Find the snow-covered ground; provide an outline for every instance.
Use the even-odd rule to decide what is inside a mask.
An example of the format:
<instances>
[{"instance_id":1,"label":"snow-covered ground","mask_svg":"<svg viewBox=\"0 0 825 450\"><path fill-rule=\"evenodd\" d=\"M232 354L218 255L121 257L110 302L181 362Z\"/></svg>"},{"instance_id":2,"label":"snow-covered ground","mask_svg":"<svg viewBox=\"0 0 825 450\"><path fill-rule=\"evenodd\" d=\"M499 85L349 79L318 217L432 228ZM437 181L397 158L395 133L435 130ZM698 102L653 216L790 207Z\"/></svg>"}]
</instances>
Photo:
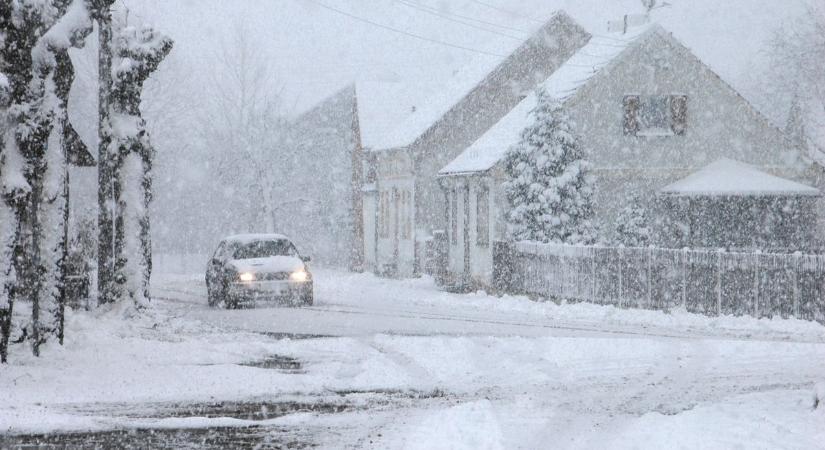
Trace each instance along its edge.
<instances>
[{"instance_id":1,"label":"snow-covered ground","mask_svg":"<svg viewBox=\"0 0 825 450\"><path fill-rule=\"evenodd\" d=\"M233 311L208 309L201 275L161 273L156 278L153 306L139 318L122 309L76 312L69 315L66 346L47 345L43 359L32 358L25 348L14 347L10 366L0 368L0 430L8 434L127 428L170 429L259 425L270 432L326 447L439 448L825 448L825 409L813 410L814 383L825 380L825 326L792 320L756 320L749 318L710 318L683 313L619 310L611 307L541 303L518 297L499 298L480 293L461 295L439 292L429 280L384 280L369 275L316 270L316 305L310 308L263 308ZM302 404L293 414L271 414L259 421L231 414L167 413L182 406L219 403ZM275 360L289 364L255 364Z\"/></svg>"}]
</instances>

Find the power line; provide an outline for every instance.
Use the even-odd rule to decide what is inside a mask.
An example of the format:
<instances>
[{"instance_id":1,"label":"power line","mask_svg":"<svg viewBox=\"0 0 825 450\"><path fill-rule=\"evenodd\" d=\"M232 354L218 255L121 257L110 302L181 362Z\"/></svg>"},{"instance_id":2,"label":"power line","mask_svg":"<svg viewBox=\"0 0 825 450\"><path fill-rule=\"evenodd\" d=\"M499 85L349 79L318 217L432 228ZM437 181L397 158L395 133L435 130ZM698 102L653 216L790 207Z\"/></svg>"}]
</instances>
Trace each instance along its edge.
<instances>
[{"instance_id":1,"label":"power line","mask_svg":"<svg viewBox=\"0 0 825 450\"><path fill-rule=\"evenodd\" d=\"M535 18L509 10L504 9L488 3L477 0L470 0L475 3L497 11L523 18L531 21L543 24L546 22Z\"/></svg>"},{"instance_id":2,"label":"power line","mask_svg":"<svg viewBox=\"0 0 825 450\"><path fill-rule=\"evenodd\" d=\"M396 2L416 10L453 22L494 34L506 37L520 42L524 41L524 38L504 33L471 23L465 21L452 18L444 13L421 6L402 0L394 0Z\"/></svg>"},{"instance_id":3,"label":"power line","mask_svg":"<svg viewBox=\"0 0 825 450\"><path fill-rule=\"evenodd\" d=\"M451 43L420 35L369 20L336 8L324 4L315 0L308 0L323 8L348 17L354 20L372 25L373 26L414 38L424 41L480 54L498 57L505 57L506 55L495 53Z\"/></svg>"},{"instance_id":4,"label":"power line","mask_svg":"<svg viewBox=\"0 0 825 450\"><path fill-rule=\"evenodd\" d=\"M544 24L550 19L544 20L536 19L530 16L510 10L504 9L488 3L478 0L471 0L472 2L486 7L500 12L522 18L523 19L538 23ZM626 43L629 41L626 39L622 39L617 37L601 34L590 32L591 36L595 36L614 41Z\"/></svg>"},{"instance_id":5,"label":"power line","mask_svg":"<svg viewBox=\"0 0 825 450\"><path fill-rule=\"evenodd\" d=\"M522 29L499 24L491 21L484 20L474 17L453 12L439 11L435 7L422 5L416 5L431 10L437 13L459 18L486 25L509 31L526 34L532 34L529 30ZM404 0L396 0L409 4L412 3Z\"/></svg>"}]
</instances>

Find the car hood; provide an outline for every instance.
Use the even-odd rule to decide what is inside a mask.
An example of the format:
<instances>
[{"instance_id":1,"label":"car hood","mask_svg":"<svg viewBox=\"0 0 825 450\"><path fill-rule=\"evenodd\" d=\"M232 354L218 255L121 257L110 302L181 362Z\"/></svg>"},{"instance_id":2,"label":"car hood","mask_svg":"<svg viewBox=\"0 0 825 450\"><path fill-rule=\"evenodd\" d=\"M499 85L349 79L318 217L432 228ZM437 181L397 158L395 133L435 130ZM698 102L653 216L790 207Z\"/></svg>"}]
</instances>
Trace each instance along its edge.
<instances>
[{"instance_id":1,"label":"car hood","mask_svg":"<svg viewBox=\"0 0 825 450\"><path fill-rule=\"evenodd\" d=\"M304 263L300 258L293 256L273 256L273 257L231 260L230 264L239 272L268 273L283 272L292 272L300 270L304 268Z\"/></svg>"}]
</instances>

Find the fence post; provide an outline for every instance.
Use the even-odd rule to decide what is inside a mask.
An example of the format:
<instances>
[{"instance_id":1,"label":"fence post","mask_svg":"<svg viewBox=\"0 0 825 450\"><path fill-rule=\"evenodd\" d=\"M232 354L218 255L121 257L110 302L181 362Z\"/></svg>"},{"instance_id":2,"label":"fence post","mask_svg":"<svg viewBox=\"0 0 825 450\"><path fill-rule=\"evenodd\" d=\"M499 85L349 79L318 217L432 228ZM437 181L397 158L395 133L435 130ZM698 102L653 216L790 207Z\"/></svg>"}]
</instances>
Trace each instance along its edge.
<instances>
[{"instance_id":1,"label":"fence post","mask_svg":"<svg viewBox=\"0 0 825 450\"><path fill-rule=\"evenodd\" d=\"M596 252L595 248L590 248L591 260L591 300L595 302L596 300L597 283L596 276Z\"/></svg>"},{"instance_id":2,"label":"fence post","mask_svg":"<svg viewBox=\"0 0 825 450\"><path fill-rule=\"evenodd\" d=\"M653 251L650 247L646 248L647 258L647 308L652 309L652 255Z\"/></svg>"},{"instance_id":3,"label":"fence post","mask_svg":"<svg viewBox=\"0 0 825 450\"><path fill-rule=\"evenodd\" d=\"M721 249L717 251L717 276L716 285L717 297L716 308L717 316L721 316L722 292L721 284L722 274L722 251Z\"/></svg>"},{"instance_id":4,"label":"fence post","mask_svg":"<svg viewBox=\"0 0 825 450\"><path fill-rule=\"evenodd\" d=\"M798 273L800 269L800 252L798 251L794 253L793 262L793 318L799 318L799 303L798 280Z\"/></svg>"},{"instance_id":5,"label":"fence post","mask_svg":"<svg viewBox=\"0 0 825 450\"><path fill-rule=\"evenodd\" d=\"M619 307L623 307L623 302L622 298L623 292L623 273L622 269L623 261L623 247L618 247L617 256L618 254L618 303L617 301Z\"/></svg>"},{"instance_id":6,"label":"fence post","mask_svg":"<svg viewBox=\"0 0 825 450\"><path fill-rule=\"evenodd\" d=\"M754 298L754 305L753 309L755 318L759 319L759 307L758 303L759 299L760 273L760 256L758 252L754 254L755 266L754 289L755 293Z\"/></svg>"},{"instance_id":7,"label":"fence post","mask_svg":"<svg viewBox=\"0 0 825 450\"><path fill-rule=\"evenodd\" d=\"M682 262L683 266L682 275L682 307L686 309L686 300L687 278L687 265L688 249L685 247L682 252Z\"/></svg>"},{"instance_id":8,"label":"fence post","mask_svg":"<svg viewBox=\"0 0 825 450\"><path fill-rule=\"evenodd\" d=\"M566 248L562 247L559 257L560 265L560 271L559 296L565 299L568 297L569 271L569 264L567 256L563 253L565 253Z\"/></svg>"}]
</instances>

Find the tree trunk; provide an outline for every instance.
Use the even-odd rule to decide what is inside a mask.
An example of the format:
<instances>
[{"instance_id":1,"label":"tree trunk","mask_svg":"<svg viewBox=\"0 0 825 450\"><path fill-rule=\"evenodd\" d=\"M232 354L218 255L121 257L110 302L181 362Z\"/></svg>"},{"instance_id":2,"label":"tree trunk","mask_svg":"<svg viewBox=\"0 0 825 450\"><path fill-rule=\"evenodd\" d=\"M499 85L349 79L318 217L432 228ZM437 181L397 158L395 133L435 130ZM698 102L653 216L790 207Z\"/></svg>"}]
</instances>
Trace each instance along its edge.
<instances>
[{"instance_id":1,"label":"tree trunk","mask_svg":"<svg viewBox=\"0 0 825 450\"><path fill-rule=\"evenodd\" d=\"M115 237L114 222L114 197L113 158L109 148L112 140L110 124L110 103L112 79L111 73L112 61L111 41L112 37L112 21L110 7L113 1L105 0L98 0L93 14L98 24L99 42L99 119L98 134L99 138L98 159L98 204L99 208L98 225L98 303L103 304L113 302L117 297L114 277L116 257L114 242Z\"/></svg>"},{"instance_id":2,"label":"tree trunk","mask_svg":"<svg viewBox=\"0 0 825 450\"><path fill-rule=\"evenodd\" d=\"M0 202L0 265L0 302L0 363L7 362L8 345L11 331L16 281L16 275L13 262L16 244L20 230L20 222L17 208L10 204L3 198Z\"/></svg>"},{"instance_id":3,"label":"tree trunk","mask_svg":"<svg viewBox=\"0 0 825 450\"><path fill-rule=\"evenodd\" d=\"M144 154L142 155L143 169L143 178L142 182L143 194L143 217L141 218L140 239L143 262L143 280L144 298L150 301L150 284L152 269L152 252L151 231L150 208L153 197L153 183L152 171L155 151L152 147L144 148Z\"/></svg>"},{"instance_id":4,"label":"tree trunk","mask_svg":"<svg viewBox=\"0 0 825 450\"><path fill-rule=\"evenodd\" d=\"M14 268L14 257L16 245L18 241L20 219L18 206L14 200L14 194L4 189L0 193L0 363L5 363L7 359L7 352L12 323L12 317L14 301L14 288L16 284L16 274ZM13 163L21 160L12 131L16 125L8 113L12 98L12 89L9 78L3 72L4 68L0 65L0 186L12 186L8 181L20 170ZM10 18L9 5L1 5L0 10L0 26L6 26ZM2 48L3 52L0 56L0 62L8 55L7 48ZM6 33L0 32L4 38Z\"/></svg>"}]
</instances>

